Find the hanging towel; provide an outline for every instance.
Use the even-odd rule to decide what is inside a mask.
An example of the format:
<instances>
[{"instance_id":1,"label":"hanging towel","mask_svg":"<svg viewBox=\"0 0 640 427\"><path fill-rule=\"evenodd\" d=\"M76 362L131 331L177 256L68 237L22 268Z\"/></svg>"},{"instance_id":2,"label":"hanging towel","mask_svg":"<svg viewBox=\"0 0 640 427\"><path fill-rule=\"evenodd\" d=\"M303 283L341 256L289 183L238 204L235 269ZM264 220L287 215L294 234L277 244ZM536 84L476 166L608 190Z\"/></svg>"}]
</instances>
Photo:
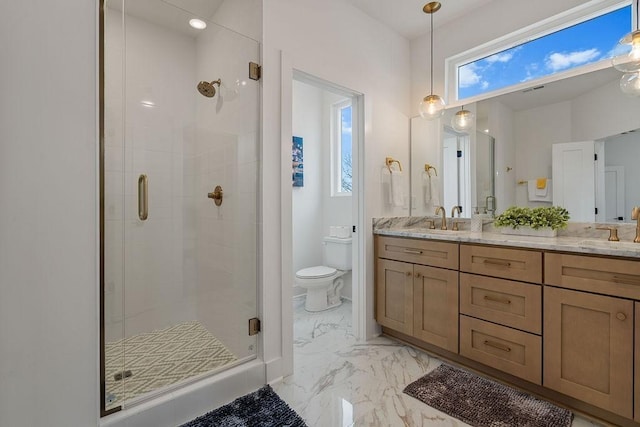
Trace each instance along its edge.
<instances>
[{"instance_id":1,"label":"hanging towel","mask_svg":"<svg viewBox=\"0 0 640 427\"><path fill-rule=\"evenodd\" d=\"M431 202L432 197L431 176L425 171L423 172L422 173L422 187L423 191L424 203L425 205L429 205Z\"/></svg>"},{"instance_id":2,"label":"hanging towel","mask_svg":"<svg viewBox=\"0 0 640 427\"><path fill-rule=\"evenodd\" d=\"M537 188L538 184L538 180L531 180L527 181L528 199L530 201L548 202L552 203L553 201L551 187L552 179L546 179L546 184L545 188L541 189Z\"/></svg>"},{"instance_id":3,"label":"hanging towel","mask_svg":"<svg viewBox=\"0 0 640 427\"><path fill-rule=\"evenodd\" d=\"M431 176L430 177L430 189L431 197L430 204L435 207L435 206L439 206L441 205L440 200L440 192L439 179L437 175L433 175Z\"/></svg>"},{"instance_id":4,"label":"hanging towel","mask_svg":"<svg viewBox=\"0 0 640 427\"><path fill-rule=\"evenodd\" d=\"M535 195L538 197L546 197L548 190L547 178L540 178L536 179L536 184Z\"/></svg>"},{"instance_id":5,"label":"hanging towel","mask_svg":"<svg viewBox=\"0 0 640 427\"><path fill-rule=\"evenodd\" d=\"M404 206L403 180L402 172L398 171L392 170L390 174L390 204L396 207L400 207Z\"/></svg>"}]
</instances>

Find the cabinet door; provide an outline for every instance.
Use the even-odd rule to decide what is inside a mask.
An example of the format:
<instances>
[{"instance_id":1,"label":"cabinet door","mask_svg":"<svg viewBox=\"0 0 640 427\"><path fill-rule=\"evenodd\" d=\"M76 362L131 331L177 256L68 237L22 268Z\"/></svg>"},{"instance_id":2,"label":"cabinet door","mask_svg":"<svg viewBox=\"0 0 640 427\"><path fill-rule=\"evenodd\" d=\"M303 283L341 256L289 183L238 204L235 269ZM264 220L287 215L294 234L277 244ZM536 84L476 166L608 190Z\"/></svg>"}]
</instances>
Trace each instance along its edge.
<instances>
[{"instance_id":1,"label":"cabinet door","mask_svg":"<svg viewBox=\"0 0 640 427\"><path fill-rule=\"evenodd\" d=\"M381 259L377 259L376 287L376 319L379 324L409 335L413 332L413 264Z\"/></svg>"},{"instance_id":2,"label":"cabinet door","mask_svg":"<svg viewBox=\"0 0 640 427\"><path fill-rule=\"evenodd\" d=\"M628 300L549 287L544 287L544 368L543 385L596 406L628 418L632 418L633 394L633 342L634 335L633 302Z\"/></svg>"},{"instance_id":3,"label":"cabinet door","mask_svg":"<svg viewBox=\"0 0 640 427\"><path fill-rule=\"evenodd\" d=\"M414 313L413 336L421 340L430 343L455 353L458 353L458 272L444 269L414 265Z\"/></svg>"}]
</instances>

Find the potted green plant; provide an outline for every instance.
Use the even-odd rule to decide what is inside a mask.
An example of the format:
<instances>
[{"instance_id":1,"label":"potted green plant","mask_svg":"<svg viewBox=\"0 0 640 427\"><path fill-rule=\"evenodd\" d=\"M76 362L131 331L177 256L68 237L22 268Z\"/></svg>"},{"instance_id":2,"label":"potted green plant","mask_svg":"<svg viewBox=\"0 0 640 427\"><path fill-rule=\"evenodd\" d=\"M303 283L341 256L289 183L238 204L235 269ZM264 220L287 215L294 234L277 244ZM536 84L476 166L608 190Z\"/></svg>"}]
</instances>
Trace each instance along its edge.
<instances>
[{"instance_id":1,"label":"potted green plant","mask_svg":"<svg viewBox=\"0 0 640 427\"><path fill-rule=\"evenodd\" d=\"M568 211L564 208L558 206L533 208L512 206L496 217L494 223L495 227L500 227L503 234L511 234L553 237L557 235L557 230L565 228L570 217Z\"/></svg>"}]
</instances>

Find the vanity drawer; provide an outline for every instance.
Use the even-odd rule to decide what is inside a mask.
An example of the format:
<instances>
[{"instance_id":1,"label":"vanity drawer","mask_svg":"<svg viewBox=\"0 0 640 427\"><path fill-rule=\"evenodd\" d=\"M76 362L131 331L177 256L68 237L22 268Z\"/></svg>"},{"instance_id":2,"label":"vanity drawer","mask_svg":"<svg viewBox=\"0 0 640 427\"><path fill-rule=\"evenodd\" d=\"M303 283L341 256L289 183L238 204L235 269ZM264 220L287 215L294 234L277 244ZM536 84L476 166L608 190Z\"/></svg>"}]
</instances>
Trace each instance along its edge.
<instances>
[{"instance_id":1,"label":"vanity drawer","mask_svg":"<svg viewBox=\"0 0 640 427\"><path fill-rule=\"evenodd\" d=\"M530 284L480 276L464 273L460 273L460 312L472 316L514 328L541 335L541 285Z\"/></svg>"},{"instance_id":2,"label":"vanity drawer","mask_svg":"<svg viewBox=\"0 0 640 427\"><path fill-rule=\"evenodd\" d=\"M539 385L541 384L541 337L535 335L461 315L460 320L460 354L468 358Z\"/></svg>"},{"instance_id":3,"label":"vanity drawer","mask_svg":"<svg viewBox=\"0 0 640 427\"><path fill-rule=\"evenodd\" d=\"M588 256L553 253L545 253L545 274L544 283L571 289L588 291L615 296L640 300L640 261Z\"/></svg>"},{"instance_id":4,"label":"vanity drawer","mask_svg":"<svg viewBox=\"0 0 640 427\"><path fill-rule=\"evenodd\" d=\"M390 237L376 235L377 240L376 247L378 257L383 258L431 266L452 269L458 269L458 243L453 243L436 241Z\"/></svg>"},{"instance_id":5,"label":"vanity drawer","mask_svg":"<svg viewBox=\"0 0 640 427\"><path fill-rule=\"evenodd\" d=\"M542 253L537 251L504 248L500 248L489 246L467 245L461 245L460 250L460 270L466 272L521 281L537 283L541 283L542 279Z\"/></svg>"}]
</instances>

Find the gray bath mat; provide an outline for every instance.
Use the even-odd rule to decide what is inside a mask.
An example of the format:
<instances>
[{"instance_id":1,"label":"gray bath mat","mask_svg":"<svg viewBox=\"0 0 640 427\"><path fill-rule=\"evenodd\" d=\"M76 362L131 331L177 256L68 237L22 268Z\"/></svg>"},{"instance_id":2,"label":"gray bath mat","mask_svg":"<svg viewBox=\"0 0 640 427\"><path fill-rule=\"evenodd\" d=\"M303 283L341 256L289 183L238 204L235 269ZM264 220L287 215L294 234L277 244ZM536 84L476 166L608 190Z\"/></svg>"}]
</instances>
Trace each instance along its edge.
<instances>
[{"instance_id":1,"label":"gray bath mat","mask_svg":"<svg viewBox=\"0 0 640 427\"><path fill-rule=\"evenodd\" d=\"M442 364L433 371L407 386L404 390L405 393L447 414L473 426L480 427L570 427L574 415L569 411L520 391L504 385L478 376L469 372Z\"/></svg>"},{"instance_id":2,"label":"gray bath mat","mask_svg":"<svg viewBox=\"0 0 640 427\"><path fill-rule=\"evenodd\" d=\"M230 403L182 425L181 427L307 427L303 419L285 403L272 389L269 385L265 386L255 392L243 396Z\"/></svg>"}]
</instances>

